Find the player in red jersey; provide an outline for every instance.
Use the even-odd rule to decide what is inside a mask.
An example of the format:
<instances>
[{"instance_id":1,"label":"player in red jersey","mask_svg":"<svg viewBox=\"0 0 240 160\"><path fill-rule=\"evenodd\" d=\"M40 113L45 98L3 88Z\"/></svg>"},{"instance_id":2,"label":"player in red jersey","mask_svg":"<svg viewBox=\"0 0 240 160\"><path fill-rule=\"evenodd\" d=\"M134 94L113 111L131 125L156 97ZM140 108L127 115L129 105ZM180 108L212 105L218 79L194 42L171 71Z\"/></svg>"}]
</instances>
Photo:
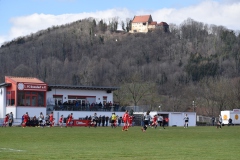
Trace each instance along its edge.
<instances>
[{"instance_id":1,"label":"player in red jersey","mask_svg":"<svg viewBox=\"0 0 240 160\"><path fill-rule=\"evenodd\" d=\"M9 119L9 114L6 114L5 119L4 117L4 121L2 127L5 126L6 127L8 123Z\"/></svg>"},{"instance_id":2,"label":"player in red jersey","mask_svg":"<svg viewBox=\"0 0 240 160\"><path fill-rule=\"evenodd\" d=\"M50 115L49 116L50 126L51 128L54 124L53 120L54 122L53 113L52 111Z\"/></svg>"},{"instance_id":3,"label":"player in red jersey","mask_svg":"<svg viewBox=\"0 0 240 160\"><path fill-rule=\"evenodd\" d=\"M129 127L132 127L133 117L134 116L129 116Z\"/></svg>"},{"instance_id":4,"label":"player in red jersey","mask_svg":"<svg viewBox=\"0 0 240 160\"><path fill-rule=\"evenodd\" d=\"M155 130L158 124L157 121L157 115L154 115L153 120L151 126L155 128Z\"/></svg>"},{"instance_id":5,"label":"player in red jersey","mask_svg":"<svg viewBox=\"0 0 240 160\"><path fill-rule=\"evenodd\" d=\"M66 125L67 128L69 126L70 124L72 128L72 125L73 113L71 113L68 118Z\"/></svg>"},{"instance_id":6,"label":"player in red jersey","mask_svg":"<svg viewBox=\"0 0 240 160\"><path fill-rule=\"evenodd\" d=\"M123 119L124 125L122 129L122 131L125 131L123 130L128 131L129 123L129 117L128 110L126 110L123 116Z\"/></svg>"},{"instance_id":7,"label":"player in red jersey","mask_svg":"<svg viewBox=\"0 0 240 160\"><path fill-rule=\"evenodd\" d=\"M25 128L27 124L29 118L28 113L27 111L26 114L25 113L23 118L25 118L23 120L22 127Z\"/></svg>"},{"instance_id":8,"label":"player in red jersey","mask_svg":"<svg viewBox=\"0 0 240 160\"><path fill-rule=\"evenodd\" d=\"M63 116L62 114L59 120L59 124L61 127L62 129L63 123Z\"/></svg>"}]
</instances>

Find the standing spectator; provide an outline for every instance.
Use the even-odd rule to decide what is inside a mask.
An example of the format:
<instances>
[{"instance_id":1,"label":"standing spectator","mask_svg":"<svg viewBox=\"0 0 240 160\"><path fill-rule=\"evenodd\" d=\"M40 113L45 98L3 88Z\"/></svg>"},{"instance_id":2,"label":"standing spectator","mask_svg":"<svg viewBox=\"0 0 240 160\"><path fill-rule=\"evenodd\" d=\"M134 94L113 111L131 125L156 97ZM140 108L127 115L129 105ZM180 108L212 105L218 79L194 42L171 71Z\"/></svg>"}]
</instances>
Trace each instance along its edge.
<instances>
[{"instance_id":1,"label":"standing spectator","mask_svg":"<svg viewBox=\"0 0 240 160\"><path fill-rule=\"evenodd\" d=\"M4 120L2 127L5 126L6 127L9 121L9 114L6 114Z\"/></svg>"},{"instance_id":2,"label":"standing spectator","mask_svg":"<svg viewBox=\"0 0 240 160\"><path fill-rule=\"evenodd\" d=\"M120 126L122 121L122 117L121 116L119 117L118 115L118 126Z\"/></svg>"},{"instance_id":3,"label":"standing spectator","mask_svg":"<svg viewBox=\"0 0 240 160\"><path fill-rule=\"evenodd\" d=\"M13 114L14 113L10 112L9 117L9 127L11 127L13 123Z\"/></svg>"},{"instance_id":4,"label":"standing spectator","mask_svg":"<svg viewBox=\"0 0 240 160\"><path fill-rule=\"evenodd\" d=\"M188 128L188 124L189 118L187 114L186 114L184 118L184 128Z\"/></svg>"},{"instance_id":5,"label":"standing spectator","mask_svg":"<svg viewBox=\"0 0 240 160\"><path fill-rule=\"evenodd\" d=\"M82 104L79 104L79 101L76 100L75 102L75 106L76 110L80 110L82 109L78 106Z\"/></svg>"},{"instance_id":6,"label":"standing spectator","mask_svg":"<svg viewBox=\"0 0 240 160\"><path fill-rule=\"evenodd\" d=\"M129 123L129 117L128 110L126 110L123 116L123 119L124 125L122 129L122 131L125 131L123 130L128 131Z\"/></svg>"},{"instance_id":7,"label":"standing spectator","mask_svg":"<svg viewBox=\"0 0 240 160\"><path fill-rule=\"evenodd\" d=\"M104 127L105 123L105 115L103 115L101 119L102 123L102 127Z\"/></svg>"},{"instance_id":8,"label":"standing spectator","mask_svg":"<svg viewBox=\"0 0 240 160\"><path fill-rule=\"evenodd\" d=\"M146 115L144 117L144 125L141 130L144 132L146 132L147 128L149 124L149 122L151 118L150 114L149 116L150 111L147 111Z\"/></svg>"},{"instance_id":9,"label":"standing spectator","mask_svg":"<svg viewBox=\"0 0 240 160\"><path fill-rule=\"evenodd\" d=\"M228 121L228 126L233 125L231 117L230 117Z\"/></svg>"},{"instance_id":10,"label":"standing spectator","mask_svg":"<svg viewBox=\"0 0 240 160\"><path fill-rule=\"evenodd\" d=\"M100 126L102 118L101 115L98 117L98 126Z\"/></svg>"},{"instance_id":11,"label":"standing spectator","mask_svg":"<svg viewBox=\"0 0 240 160\"><path fill-rule=\"evenodd\" d=\"M99 102L98 107L98 109L102 109L102 104L103 103Z\"/></svg>"},{"instance_id":12,"label":"standing spectator","mask_svg":"<svg viewBox=\"0 0 240 160\"><path fill-rule=\"evenodd\" d=\"M212 120L212 126L214 126L215 122L215 117L213 115Z\"/></svg>"},{"instance_id":13,"label":"standing spectator","mask_svg":"<svg viewBox=\"0 0 240 160\"><path fill-rule=\"evenodd\" d=\"M24 115L26 114L23 114L22 117L22 121L21 126L23 124L24 120Z\"/></svg>"},{"instance_id":14,"label":"standing spectator","mask_svg":"<svg viewBox=\"0 0 240 160\"><path fill-rule=\"evenodd\" d=\"M86 106L86 111L89 111L90 104L89 101L87 101Z\"/></svg>"},{"instance_id":15,"label":"standing spectator","mask_svg":"<svg viewBox=\"0 0 240 160\"><path fill-rule=\"evenodd\" d=\"M106 119L106 126L108 126L109 121L109 117L107 115L105 119Z\"/></svg>"},{"instance_id":16,"label":"standing spectator","mask_svg":"<svg viewBox=\"0 0 240 160\"><path fill-rule=\"evenodd\" d=\"M144 126L144 113L141 117L141 126Z\"/></svg>"}]
</instances>

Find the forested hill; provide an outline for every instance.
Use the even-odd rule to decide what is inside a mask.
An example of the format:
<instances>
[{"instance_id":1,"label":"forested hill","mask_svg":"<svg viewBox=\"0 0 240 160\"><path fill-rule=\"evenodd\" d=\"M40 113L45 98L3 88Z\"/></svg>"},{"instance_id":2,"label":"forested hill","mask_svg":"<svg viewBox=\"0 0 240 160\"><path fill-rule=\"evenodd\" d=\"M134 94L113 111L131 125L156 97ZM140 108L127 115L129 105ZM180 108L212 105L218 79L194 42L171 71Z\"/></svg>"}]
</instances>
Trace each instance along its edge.
<instances>
[{"instance_id":1,"label":"forested hill","mask_svg":"<svg viewBox=\"0 0 240 160\"><path fill-rule=\"evenodd\" d=\"M102 21L97 23L94 19L91 18L60 26L55 26L38 32L25 37L20 37L2 45L0 49L0 81L4 83L4 76L25 76L36 77L49 84L87 85L88 86L113 86L126 87L130 91L132 84L137 84L144 88L153 91L143 96L148 98L135 99L132 92L132 100L125 97L131 103L135 105L140 105L151 104L152 106L164 103L165 106L169 107L164 110L173 110L177 111L191 108L192 102L194 100L203 106L214 105L219 110L227 108L238 108L240 103L240 90L233 93L226 93L238 88L238 78L240 74L240 36L222 26L209 25L189 19L185 21L180 25L170 25L170 32L164 32L160 29L144 34L131 34L127 32L122 32L116 31L116 23L107 24ZM218 89L223 91L227 84L227 88L225 92L226 100L222 100L224 95L220 95ZM119 103L129 104L121 98L119 92L117 96ZM230 95L236 99L228 100ZM233 85L231 89L229 85Z\"/></svg>"}]
</instances>

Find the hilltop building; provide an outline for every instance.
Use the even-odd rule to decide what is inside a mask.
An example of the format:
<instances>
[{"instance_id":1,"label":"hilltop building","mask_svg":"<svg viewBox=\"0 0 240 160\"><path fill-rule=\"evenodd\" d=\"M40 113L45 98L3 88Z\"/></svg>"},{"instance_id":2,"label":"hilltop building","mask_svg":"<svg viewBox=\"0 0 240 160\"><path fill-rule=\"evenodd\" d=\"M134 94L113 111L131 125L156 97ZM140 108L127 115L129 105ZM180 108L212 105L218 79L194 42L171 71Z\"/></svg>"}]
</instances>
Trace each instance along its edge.
<instances>
[{"instance_id":1,"label":"hilltop building","mask_svg":"<svg viewBox=\"0 0 240 160\"><path fill-rule=\"evenodd\" d=\"M132 28L130 32L131 33L146 33L152 31L156 29L163 29L164 32L168 32L169 30L169 26L166 22L162 22L158 23L155 21L154 22L151 15L141 15L139 16L134 16L134 18L133 18L131 26Z\"/></svg>"}]
</instances>

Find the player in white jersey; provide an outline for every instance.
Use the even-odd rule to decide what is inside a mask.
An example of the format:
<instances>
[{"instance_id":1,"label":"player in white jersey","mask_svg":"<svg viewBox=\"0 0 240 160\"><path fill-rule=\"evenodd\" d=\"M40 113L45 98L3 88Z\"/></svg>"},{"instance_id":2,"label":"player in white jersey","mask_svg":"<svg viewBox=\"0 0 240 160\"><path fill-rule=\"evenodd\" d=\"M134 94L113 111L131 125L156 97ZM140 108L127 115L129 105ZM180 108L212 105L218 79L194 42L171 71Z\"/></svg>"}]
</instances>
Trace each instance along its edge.
<instances>
[{"instance_id":1,"label":"player in white jersey","mask_svg":"<svg viewBox=\"0 0 240 160\"><path fill-rule=\"evenodd\" d=\"M149 124L149 122L151 118L150 114L149 116L150 111L147 111L146 115L144 115L144 125L141 130L144 132L146 131Z\"/></svg>"},{"instance_id":2,"label":"player in white jersey","mask_svg":"<svg viewBox=\"0 0 240 160\"><path fill-rule=\"evenodd\" d=\"M184 128L187 128L188 126L189 118L187 114L186 114L184 118Z\"/></svg>"}]
</instances>

